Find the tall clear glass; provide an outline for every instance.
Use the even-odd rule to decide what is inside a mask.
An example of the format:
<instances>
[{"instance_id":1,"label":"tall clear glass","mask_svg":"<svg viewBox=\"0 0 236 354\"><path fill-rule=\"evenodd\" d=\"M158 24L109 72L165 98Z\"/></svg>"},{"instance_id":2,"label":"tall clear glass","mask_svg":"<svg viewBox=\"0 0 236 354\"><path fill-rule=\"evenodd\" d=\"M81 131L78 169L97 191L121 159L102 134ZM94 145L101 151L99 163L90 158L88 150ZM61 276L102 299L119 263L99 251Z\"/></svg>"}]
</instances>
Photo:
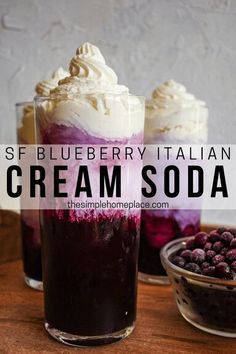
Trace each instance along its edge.
<instances>
[{"instance_id":1,"label":"tall clear glass","mask_svg":"<svg viewBox=\"0 0 236 354\"><path fill-rule=\"evenodd\" d=\"M40 224L39 223L39 210L30 210L25 206L22 205L23 201L21 199L21 226L22 242L23 264L25 284L37 290L43 290L42 275L41 252ZM24 102L16 104L17 126L17 140L18 144L35 144L35 132L34 109L34 102Z\"/></svg>"},{"instance_id":2,"label":"tall clear glass","mask_svg":"<svg viewBox=\"0 0 236 354\"><path fill-rule=\"evenodd\" d=\"M44 293L45 309L45 328L53 338L66 344L77 346L88 346L112 343L129 335L134 328L136 316L137 270L140 222L140 210L105 210L97 213L93 210L79 210L41 210L42 249L43 253ZM101 94L96 94L59 96L52 98L36 98L36 115L38 144L72 144L79 145L84 144L92 146L99 144L107 145L128 144L143 144L144 108L144 98L129 95ZM134 184L133 177L130 170L130 177L127 181L127 186ZM141 187L141 175L136 177L137 185ZM94 170L94 178L98 177L99 172Z\"/></svg>"},{"instance_id":3,"label":"tall clear glass","mask_svg":"<svg viewBox=\"0 0 236 354\"><path fill-rule=\"evenodd\" d=\"M139 261L139 279L147 283L160 284L164 284L169 282L165 271L161 263L160 256L161 248L174 239L185 236L191 236L200 231L201 210L197 209L185 209L175 208L177 209L155 210L142 210L141 221ZM145 144L162 144L166 146L173 144L181 145L190 144L207 144L207 131L208 109L204 103L196 105L192 105L187 101L182 100L181 105L156 110L154 114L150 117L148 107L146 107L145 134ZM187 181L182 180L182 184L186 185ZM182 164L189 164L186 159ZM194 202L199 208L199 201ZM154 132L147 136L146 132ZM189 204L193 205L192 199ZM187 200L184 205L188 205Z\"/></svg>"}]
</instances>

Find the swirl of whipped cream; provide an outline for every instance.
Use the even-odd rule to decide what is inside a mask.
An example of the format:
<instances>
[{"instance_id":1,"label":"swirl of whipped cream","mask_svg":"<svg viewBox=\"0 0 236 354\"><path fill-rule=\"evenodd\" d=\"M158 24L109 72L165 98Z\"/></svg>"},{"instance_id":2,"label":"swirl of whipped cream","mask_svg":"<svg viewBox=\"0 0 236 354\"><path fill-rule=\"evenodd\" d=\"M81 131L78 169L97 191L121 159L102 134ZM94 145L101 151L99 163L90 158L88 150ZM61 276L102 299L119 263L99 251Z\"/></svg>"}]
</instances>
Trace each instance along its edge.
<instances>
[{"instance_id":1,"label":"swirl of whipped cream","mask_svg":"<svg viewBox=\"0 0 236 354\"><path fill-rule=\"evenodd\" d=\"M35 143L34 108L33 102L28 104L29 105L24 106L22 113L22 117L21 126L18 130L18 140L23 144L33 144ZM41 81L36 85L35 90L38 96L49 96L51 90L57 86L59 80L69 75L62 67L59 67L52 75L51 79Z\"/></svg>"},{"instance_id":2,"label":"swirl of whipped cream","mask_svg":"<svg viewBox=\"0 0 236 354\"><path fill-rule=\"evenodd\" d=\"M50 92L51 102L40 111L40 123L43 130L52 124L68 127L75 127L84 134L97 138L114 139L129 138L133 136L138 136L143 130L144 117L142 100L130 94L128 88L118 84L118 80L115 73L106 63L99 49L91 44L86 43L76 50L76 56L72 58L69 68L70 72L70 76L63 79L58 82L58 86Z\"/></svg>"},{"instance_id":3,"label":"swirl of whipped cream","mask_svg":"<svg viewBox=\"0 0 236 354\"><path fill-rule=\"evenodd\" d=\"M187 92L186 87L181 84L173 80L168 80L155 89L152 94L152 100L148 102L155 105L168 107L166 106L171 105L201 105L205 106L205 102L196 99L195 96Z\"/></svg>"},{"instance_id":4,"label":"swirl of whipped cream","mask_svg":"<svg viewBox=\"0 0 236 354\"><path fill-rule=\"evenodd\" d=\"M172 80L170 80L165 82L155 89L152 94L152 98L146 102L145 138L146 142L155 141L162 143L167 142L171 143L184 142L193 142L195 143L206 142L207 138L207 126L208 110L204 101L196 99L194 95L188 93L183 85Z\"/></svg>"},{"instance_id":5,"label":"swirl of whipped cream","mask_svg":"<svg viewBox=\"0 0 236 354\"><path fill-rule=\"evenodd\" d=\"M52 76L50 79L41 81L36 85L35 90L38 96L48 96L50 95L50 91L54 89L57 85L59 80L60 80L66 77L67 76L69 76L69 73L65 71L62 67L60 67L54 72L53 72Z\"/></svg>"},{"instance_id":6,"label":"swirl of whipped cream","mask_svg":"<svg viewBox=\"0 0 236 354\"><path fill-rule=\"evenodd\" d=\"M106 65L105 60L100 51L99 48L88 43L86 43L77 49L76 54L77 55L72 58L69 69L71 76L77 76L78 78L92 80L102 80L114 85L118 83L118 79L115 73L111 68Z\"/></svg>"},{"instance_id":7,"label":"swirl of whipped cream","mask_svg":"<svg viewBox=\"0 0 236 354\"><path fill-rule=\"evenodd\" d=\"M69 66L70 76L67 77L59 81L58 86L51 93L60 94L91 93L103 93L107 92L120 94L121 93L128 93L128 88L122 85L119 85L117 76L113 70L106 64L105 60L98 47L95 46L89 43L85 43L76 50L76 55L72 59Z\"/></svg>"}]
</instances>

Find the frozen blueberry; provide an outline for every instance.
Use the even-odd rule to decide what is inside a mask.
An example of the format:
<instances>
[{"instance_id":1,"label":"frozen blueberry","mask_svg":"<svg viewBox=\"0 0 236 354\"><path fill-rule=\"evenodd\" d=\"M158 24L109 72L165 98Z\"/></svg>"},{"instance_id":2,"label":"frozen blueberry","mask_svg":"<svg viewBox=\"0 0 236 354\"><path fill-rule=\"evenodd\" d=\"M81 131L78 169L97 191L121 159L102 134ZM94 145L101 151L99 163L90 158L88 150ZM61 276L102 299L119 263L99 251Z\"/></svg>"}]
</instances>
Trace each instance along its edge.
<instances>
[{"instance_id":1,"label":"frozen blueberry","mask_svg":"<svg viewBox=\"0 0 236 354\"><path fill-rule=\"evenodd\" d=\"M203 248L206 243L208 240L208 234L204 232L200 232L196 234L195 239L195 245L198 247Z\"/></svg>"},{"instance_id":2,"label":"frozen blueberry","mask_svg":"<svg viewBox=\"0 0 236 354\"><path fill-rule=\"evenodd\" d=\"M209 267L202 270L202 274L206 276L214 277L215 275L215 266L209 266Z\"/></svg>"},{"instance_id":3,"label":"frozen blueberry","mask_svg":"<svg viewBox=\"0 0 236 354\"><path fill-rule=\"evenodd\" d=\"M236 261L233 261L230 266L232 270L236 271Z\"/></svg>"},{"instance_id":4,"label":"frozen blueberry","mask_svg":"<svg viewBox=\"0 0 236 354\"><path fill-rule=\"evenodd\" d=\"M225 232L226 231L228 230L224 227L221 227L217 229L217 233L221 234Z\"/></svg>"},{"instance_id":5,"label":"frozen blueberry","mask_svg":"<svg viewBox=\"0 0 236 354\"><path fill-rule=\"evenodd\" d=\"M209 233L209 237L210 241L214 243L215 242L220 240L220 234L215 230L214 230Z\"/></svg>"},{"instance_id":6,"label":"frozen blueberry","mask_svg":"<svg viewBox=\"0 0 236 354\"><path fill-rule=\"evenodd\" d=\"M177 266L182 268L184 267L186 262L185 259L179 256L175 256L172 260L172 263Z\"/></svg>"},{"instance_id":7,"label":"frozen blueberry","mask_svg":"<svg viewBox=\"0 0 236 354\"><path fill-rule=\"evenodd\" d=\"M232 239L232 240L230 244L230 248L236 248L236 238Z\"/></svg>"},{"instance_id":8,"label":"frozen blueberry","mask_svg":"<svg viewBox=\"0 0 236 354\"><path fill-rule=\"evenodd\" d=\"M192 261L191 260L192 251L187 249L185 250L183 250L180 255L180 256L186 260L188 262Z\"/></svg>"},{"instance_id":9,"label":"frozen blueberry","mask_svg":"<svg viewBox=\"0 0 236 354\"><path fill-rule=\"evenodd\" d=\"M215 268L216 268L216 275L220 278L230 279L231 278L231 274L229 265L225 262L221 262L217 264Z\"/></svg>"},{"instance_id":10,"label":"frozen blueberry","mask_svg":"<svg viewBox=\"0 0 236 354\"><path fill-rule=\"evenodd\" d=\"M224 262L225 261L225 257L222 255L218 254L213 257L211 263L212 261L212 265L216 265L221 262Z\"/></svg>"},{"instance_id":11,"label":"frozen blueberry","mask_svg":"<svg viewBox=\"0 0 236 354\"><path fill-rule=\"evenodd\" d=\"M236 228L232 229L227 229L222 227L212 231L209 234L202 232L197 233L195 237L190 239L186 243L186 248L178 250L172 259L172 263L191 272L211 277L217 277L223 279L232 279L236 280Z\"/></svg>"},{"instance_id":12,"label":"frozen blueberry","mask_svg":"<svg viewBox=\"0 0 236 354\"><path fill-rule=\"evenodd\" d=\"M228 230L235 238L236 236L236 228L231 228Z\"/></svg>"},{"instance_id":13,"label":"frozen blueberry","mask_svg":"<svg viewBox=\"0 0 236 354\"><path fill-rule=\"evenodd\" d=\"M230 262L232 262L236 260L236 249L234 248L235 249L231 249L227 252L226 257L226 259Z\"/></svg>"},{"instance_id":14,"label":"frozen blueberry","mask_svg":"<svg viewBox=\"0 0 236 354\"><path fill-rule=\"evenodd\" d=\"M217 241L213 244L212 249L217 253L219 253L224 246L224 245L221 241Z\"/></svg>"},{"instance_id":15,"label":"frozen blueberry","mask_svg":"<svg viewBox=\"0 0 236 354\"><path fill-rule=\"evenodd\" d=\"M220 237L221 241L222 241L227 244L231 244L230 243L234 237L233 236L230 232L226 231L222 233Z\"/></svg>"},{"instance_id":16,"label":"frozen blueberry","mask_svg":"<svg viewBox=\"0 0 236 354\"><path fill-rule=\"evenodd\" d=\"M224 256L225 256L229 249L228 247L225 247L221 249L220 254Z\"/></svg>"},{"instance_id":17,"label":"frozen blueberry","mask_svg":"<svg viewBox=\"0 0 236 354\"><path fill-rule=\"evenodd\" d=\"M177 250L176 254L174 255L179 256L180 256L183 250L184 249L181 249Z\"/></svg>"},{"instance_id":18,"label":"frozen blueberry","mask_svg":"<svg viewBox=\"0 0 236 354\"><path fill-rule=\"evenodd\" d=\"M207 251L212 249L212 243L211 242L207 242L204 247L205 252L207 252Z\"/></svg>"},{"instance_id":19,"label":"frozen blueberry","mask_svg":"<svg viewBox=\"0 0 236 354\"><path fill-rule=\"evenodd\" d=\"M186 243L186 249L193 250L195 247L195 243L194 239L189 239Z\"/></svg>"},{"instance_id":20,"label":"frozen blueberry","mask_svg":"<svg viewBox=\"0 0 236 354\"><path fill-rule=\"evenodd\" d=\"M209 267L210 265L210 263L206 262L204 262L201 264L201 268L202 270Z\"/></svg>"},{"instance_id":21,"label":"frozen blueberry","mask_svg":"<svg viewBox=\"0 0 236 354\"><path fill-rule=\"evenodd\" d=\"M192 251L191 260L194 263L200 264L203 263L205 261L206 255L205 251L199 248L197 248Z\"/></svg>"},{"instance_id":22,"label":"frozen blueberry","mask_svg":"<svg viewBox=\"0 0 236 354\"><path fill-rule=\"evenodd\" d=\"M189 271L194 273L199 274L201 273L201 270L198 264L194 263L188 263L185 265L185 269Z\"/></svg>"},{"instance_id":23,"label":"frozen blueberry","mask_svg":"<svg viewBox=\"0 0 236 354\"><path fill-rule=\"evenodd\" d=\"M212 250L210 250L206 252L206 260L210 262L212 259L216 254L216 252Z\"/></svg>"}]
</instances>

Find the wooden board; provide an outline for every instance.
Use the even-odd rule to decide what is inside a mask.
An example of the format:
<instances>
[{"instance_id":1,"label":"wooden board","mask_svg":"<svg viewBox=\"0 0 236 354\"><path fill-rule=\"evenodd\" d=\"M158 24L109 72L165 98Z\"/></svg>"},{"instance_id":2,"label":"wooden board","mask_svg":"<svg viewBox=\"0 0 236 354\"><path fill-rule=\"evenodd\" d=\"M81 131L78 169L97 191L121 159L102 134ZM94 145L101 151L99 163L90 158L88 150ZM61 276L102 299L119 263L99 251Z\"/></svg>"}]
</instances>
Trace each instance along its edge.
<instances>
[{"instance_id":1,"label":"wooden board","mask_svg":"<svg viewBox=\"0 0 236 354\"><path fill-rule=\"evenodd\" d=\"M12 211L2 210L0 208L0 264L15 259L19 259L21 255L21 248L20 225L20 215Z\"/></svg>"},{"instance_id":2,"label":"wooden board","mask_svg":"<svg viewBox=\"0 0 236 354\"><path fill-rule=\"evenodd\" d=\"M219 337L205 333L195 328L186 322L179 314L173 299L172 291L170 286L156 286L139 283L138 292L138 317L135 331L132 333L130 337L120 342L107 346L99 347L88 349L78 349L82 353L141 354L164 353L162 354L189 353L207 354L214 353L236 353L236 340ZM76 349L68 347L53 340L45 331L43 327L43 294L25 286L22 280L22 269L20 261L15 261L0 266L0 353L70 353L74 353Z\"/></svg>"},{"instance_id":3,"label":"wooden board","mask_svg":"<svg viewBox=\"0 0 236 354\"><path fill-rule=\"evenodd\" d=\"M173 298L172 290L170 286L162 286L148 285L140 282L138 285L138 315L136 328L129 338L117 343L107 346L84 349L77 349L66 346L55 341L45 331L43 325L43 294L33 290L24 285L22 277L22 268L21 261L15 261L0 265L0 354L11 353L24 353L28 354L39 353L77 353L118 354L152 354L156 353L167 354L180 354L185 353L192 354L209 354L213 353L226 354L231 354L236 353L236 340L212 335L203 332L195 328L186 322L181 316L178 311Z\"/></svg>"}]
</instances>

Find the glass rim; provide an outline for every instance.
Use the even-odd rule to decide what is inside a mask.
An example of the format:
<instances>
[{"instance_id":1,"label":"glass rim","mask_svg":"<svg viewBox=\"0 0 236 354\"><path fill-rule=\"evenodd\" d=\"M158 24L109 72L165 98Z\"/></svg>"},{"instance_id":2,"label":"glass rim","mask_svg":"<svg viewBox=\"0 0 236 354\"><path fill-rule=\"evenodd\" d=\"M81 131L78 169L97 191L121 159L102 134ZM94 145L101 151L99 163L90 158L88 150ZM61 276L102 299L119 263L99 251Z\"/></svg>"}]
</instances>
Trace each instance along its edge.
<instances>
[{"instance_id":1,"label":"glass rim","mask_svg":"<svg viewBox=\"0 0 236 354\"><path fill-rule=\"evenodd\" d=\"M29 104L34 105L34 100L31 101L24 101L15 103L15 107L19 107L27 105L31 105Z\"/></svg>"},{"instance_id":2,"label":"glass rim","mask_svg":"<svg viewBox=\"0 0 236 354\"><path fill-rule=\"evenodd\" d=\"M177 247L176 251L182 246L186 245L187 241L194 238L194 236L190 237L185 237L173 240L166 244L162 249L160 255L162 263L168 274L168 268L173 272L188 279L199 282L200 283L206 283L218 286L231 287L236 287L236 280L224 279L223 279L212 277L205 276L201 274L197 274L184 269L177 266L172 263L169 259L168 251L170 251L175 246Z\"/></svg>"},{"instance_id":3,"label":"glass rim","mask_svg":"<svg viewBox=\"0 0 236 354\"><path fill-rule=\"evenodd\" d=\"M105 95L112 97L134 97L139 99L145 102L146 99L145 96L140 95L136 95L129 93L123 93L105 92L93 92L89 93L75 93L61 94L61 93L50 96L40 96L38 95L34 96L33 102L51 101L56 100L59 98L65 98L70 100L71 99L78 97L84 97L107 96Z\"/></svg>"},{"instance_id":4,"label":"glass rim","mask_svg":"<svg viewBox=\"0 0 236 354\"><path fill-rule=\"evenodd\" d=\"M169 102L166 104L159 103L159 105L155 102L155 98L152 102L152 99L147 98L146 101L146 109L152 109L152 105L154 104L158 106L158 108L169 108L176 107L176 102ZM184 108L188 108L193 106L193 104L187 99L181 99L181 105L180 107ZM204 108L205 108L208 110L209 110L209 106L207 102L199 100L196 100L201 103L195 106L197 107Z\"/></svg>"}]
</instances>

